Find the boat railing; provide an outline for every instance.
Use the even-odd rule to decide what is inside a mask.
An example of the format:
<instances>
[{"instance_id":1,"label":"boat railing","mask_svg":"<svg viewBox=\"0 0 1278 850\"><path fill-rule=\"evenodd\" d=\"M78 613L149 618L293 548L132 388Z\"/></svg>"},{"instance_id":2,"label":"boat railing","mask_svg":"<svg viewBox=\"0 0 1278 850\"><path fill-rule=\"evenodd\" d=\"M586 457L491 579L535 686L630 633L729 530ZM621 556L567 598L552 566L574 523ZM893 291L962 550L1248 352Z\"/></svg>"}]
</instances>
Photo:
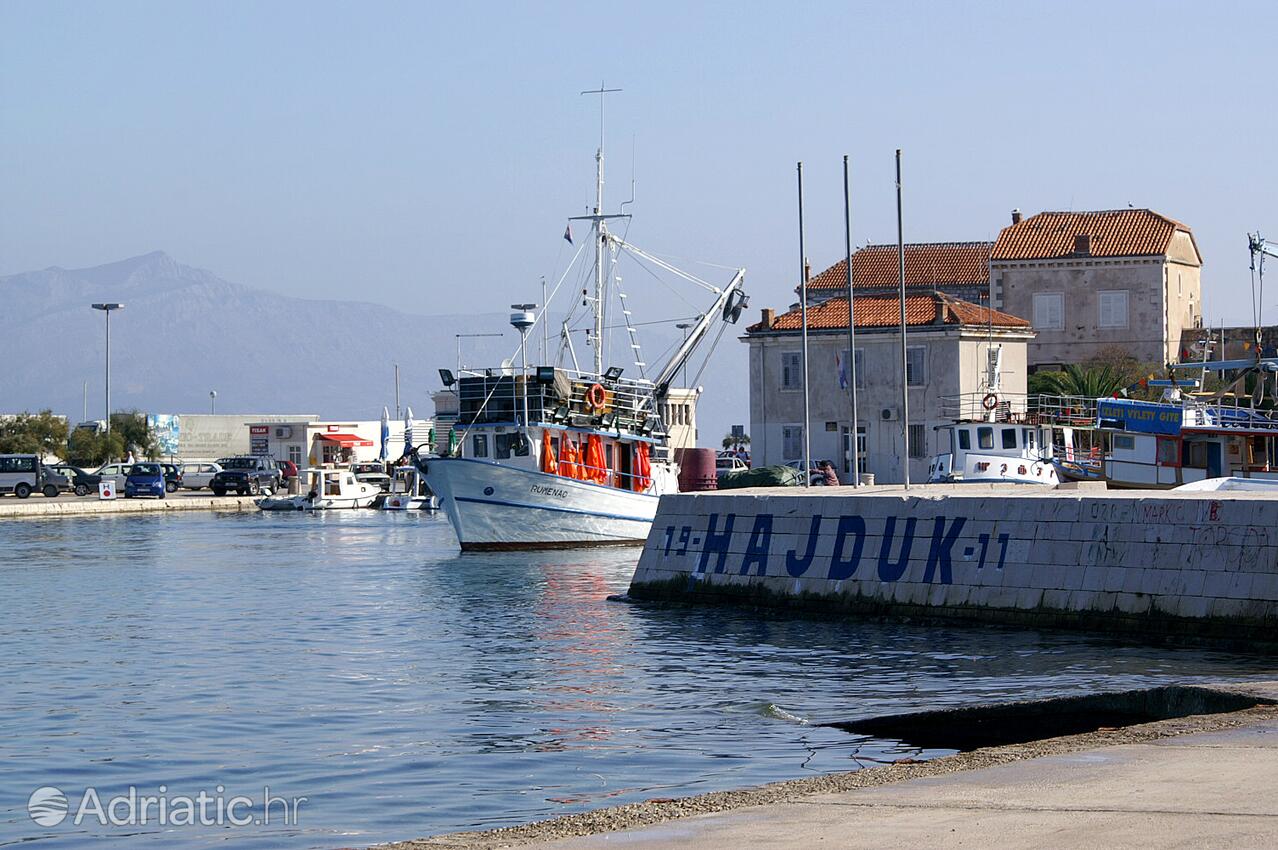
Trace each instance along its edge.
<instances>
[{"instance_id":1,"label":"boat railing","mask_svg":"<svg viewBox=\"0 0 1278 850\"><path fill-rule=\"evenodd\" d=\"M647 381L604 377L572 370L556 369L552 379L540 380L538 372L530 366L526 375L517 369L486 370L483 374L465 377L459 383L459 421L463 424L514 422L522 419L524 387L526 383L529 420L609 430L656 432L663 427L656 415L653 384Z\"/></svg>"},{"instance_id":2,"label":"boat railing","mask_svg":"<svg viewBox=\"0 0 1278 850\"><path fill-rule=\"evenodd\" d=\"M1278 434L1278 418L1274 412L1218 402L1189 401L1184 404L1184 414L1182 426L1219 428L1223 429L1234 428L1255 432L1262 432Z\"/></svg>"},{"instance_id":3,"label":"boat railing","mask_svg":"<svg viewBox=\"0 0 1278 850\"><path fill-rule=\"evenodd\" d=\"M1095 427L1097 412L1097 399L1078 396L1059 396L1040 394L975 392L941 397L943 415L958 421L967 421L1085 427Z\"/></svg>"}]
</instances>

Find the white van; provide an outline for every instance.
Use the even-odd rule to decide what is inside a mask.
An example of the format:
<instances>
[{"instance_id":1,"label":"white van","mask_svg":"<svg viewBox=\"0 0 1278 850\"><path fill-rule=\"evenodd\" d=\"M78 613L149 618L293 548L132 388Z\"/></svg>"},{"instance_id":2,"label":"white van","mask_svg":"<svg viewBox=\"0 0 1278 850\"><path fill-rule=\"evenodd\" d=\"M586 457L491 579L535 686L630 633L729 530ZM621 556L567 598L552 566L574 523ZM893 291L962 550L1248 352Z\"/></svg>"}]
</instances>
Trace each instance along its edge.
<instances>
[{"instance_id":1,"label":"white van","mask_svg":"<svg viewBox=\"0 0 1278 850\"><path fill-rule=\"evenodd\" d=\"M56 483L45 481L41 462L38 456L33 454L1 454L0 459L0 493L13 493L23 499L29 497L33 491L39 491L48 497L57 497L59 489Z\"/></svg>"}]
</instances>

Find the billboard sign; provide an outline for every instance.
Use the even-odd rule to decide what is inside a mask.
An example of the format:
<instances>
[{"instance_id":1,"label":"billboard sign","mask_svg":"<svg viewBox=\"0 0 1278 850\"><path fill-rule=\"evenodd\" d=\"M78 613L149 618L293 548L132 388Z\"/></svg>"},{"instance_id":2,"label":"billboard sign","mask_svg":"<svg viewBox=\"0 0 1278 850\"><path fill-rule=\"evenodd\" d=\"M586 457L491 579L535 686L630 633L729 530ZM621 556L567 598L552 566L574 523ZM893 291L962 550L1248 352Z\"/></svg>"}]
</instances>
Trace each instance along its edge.
<instances>
[{"instance_id":1,"label":"billboard sign","mask_svg":"<svg viewBox=\"0 0 1278 850\"><path fill-rule=\"evenodd\" d=\"M147 414L147 426L149 433L154 435L161 454L168 456L177 456L180 451L180 419L179 415L161 414Z\"/></svg>"}]
</instances>

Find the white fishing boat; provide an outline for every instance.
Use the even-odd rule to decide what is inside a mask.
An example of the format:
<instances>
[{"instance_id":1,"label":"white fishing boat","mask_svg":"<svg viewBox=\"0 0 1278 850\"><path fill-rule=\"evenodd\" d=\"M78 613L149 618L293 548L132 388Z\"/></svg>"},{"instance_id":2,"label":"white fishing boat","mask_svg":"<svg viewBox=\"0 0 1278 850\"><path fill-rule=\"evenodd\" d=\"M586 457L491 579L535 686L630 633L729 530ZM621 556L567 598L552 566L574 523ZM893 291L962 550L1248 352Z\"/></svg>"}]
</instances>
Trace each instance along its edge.
<instances>
[{"instance_id":1,"label":"white fishing boat","mask_svg":"<svg viewBox=\"0 0 1278 850\"><path fill-rule=\"evenodd\" d=\"M1002 393L997 390L946 398L942 402L956 420L937 429L946 434L940 441L949 448L933 457L929 469L929 483L1009 483L1055 486L1064 480L1091 480L1092 470L1100 468L1094 452L1097 400L1086 398Z\"/></svg>"},{"instance_id":2,"label":"white fishing boat","mask_svg":"<svg viewBox=\"0 0 1278 850\"><path fill-rule=\"evenodd\" d=\"M521 332L520 363L455 376L443 369L444 382L458 393L460 443L449 456L416 459L465 550L575 547L642 543L646 539L660 495L678 491L678 468L668 450L666 425L659 414L672 382L713 327L736 323L748 300L742 288L745 269L735 269L726 283L716 285L675 267L610 231L609 222L631 216L604 213L604 161L602 140L596 158L596 201L592 215L572 218L565 236L571 242L571 221L588 221L592 239L583 241L549 297L551 302L587 246L594 247L593 288L568 290L574 306L561 330L560 365L527 366L527 334L546 319L547 305L513 305L512 324ZM706 289L713 297L666 363L649 376L617 271L618 259L629 258ZM607 316L618 322L633 360L625 368L605 363ZM579 369L571 335L574 318L582 322L593 351L593 369ZM623 379L628 367L639 374Z\"/></svg>"},{"instance_id":3,"label":"white fishing boat","mask_svg":"<svg viewBox=\"0 0 1278 850\"><path fill-rule=\"evenodd\" d=\"M263 498L255 502L259 509L267 511L313 511L339 509L368 508L383 493L379 487L357 481L351 469L309 468L303 471L308 477L309 491L303 495Z\"/></svg>"}]
</instances>

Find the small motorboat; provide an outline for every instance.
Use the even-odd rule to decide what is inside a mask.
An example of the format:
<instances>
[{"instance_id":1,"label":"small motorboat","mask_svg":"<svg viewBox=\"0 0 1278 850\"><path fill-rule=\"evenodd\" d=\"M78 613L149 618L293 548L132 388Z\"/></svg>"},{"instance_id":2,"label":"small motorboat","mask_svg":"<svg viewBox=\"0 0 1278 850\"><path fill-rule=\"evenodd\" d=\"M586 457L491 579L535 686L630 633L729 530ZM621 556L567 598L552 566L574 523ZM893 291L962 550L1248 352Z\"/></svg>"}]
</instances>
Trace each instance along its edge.
<instances>
[{"instance_id":1,"label":"small motorboat","mask_svg":"<svg viewBox=\"0 0 1278 850\"><path fill-rule=\"evenodd\" d=\"M397 468L391 481L390 492L386 494L381 503L382 510L404 511L409 510L438 510L437 498L426 485L423 477L415 465Z\"/></svg>"},{"instance_id":2,"label":"small motorboat","mask_svg":"<svg viewBox=\"0 0 1278 850\"><path fill-rule=\"evenodd\" d=\"M277 511L311 511L370 507L382 493L380 487L358 481L350 469L310 468L303 471L309 478L309 490L306 494L286 497L269 497L258 500L255 504L262 510Z\"/></svg>"}]
</instances>

